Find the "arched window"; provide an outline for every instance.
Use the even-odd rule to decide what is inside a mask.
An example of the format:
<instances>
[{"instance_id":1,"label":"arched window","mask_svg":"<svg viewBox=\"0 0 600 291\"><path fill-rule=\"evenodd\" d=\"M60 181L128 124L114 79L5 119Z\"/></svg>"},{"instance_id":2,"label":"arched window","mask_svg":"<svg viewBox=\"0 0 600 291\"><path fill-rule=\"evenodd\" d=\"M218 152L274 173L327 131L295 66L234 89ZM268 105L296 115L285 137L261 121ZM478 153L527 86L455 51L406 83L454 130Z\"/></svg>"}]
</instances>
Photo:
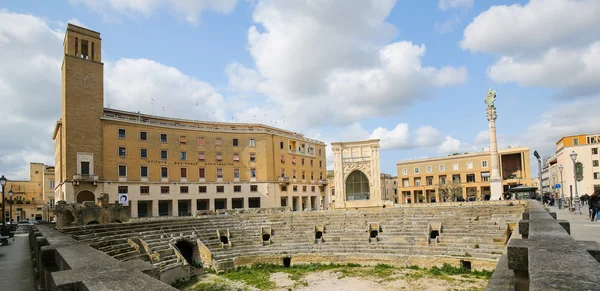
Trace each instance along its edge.
<instances>
[{"instance_id":1,"label":"arched window","mask_svg":"<svg viewBox=\"0 0 600 291\"><path fill-rule=\"evenodd\" d=\"M370 194L369 181L367 176L361 171L356 170L350 174L347 178L346 183L346 201L361 200L370 200Z\"/></svg>"}]
</instances>

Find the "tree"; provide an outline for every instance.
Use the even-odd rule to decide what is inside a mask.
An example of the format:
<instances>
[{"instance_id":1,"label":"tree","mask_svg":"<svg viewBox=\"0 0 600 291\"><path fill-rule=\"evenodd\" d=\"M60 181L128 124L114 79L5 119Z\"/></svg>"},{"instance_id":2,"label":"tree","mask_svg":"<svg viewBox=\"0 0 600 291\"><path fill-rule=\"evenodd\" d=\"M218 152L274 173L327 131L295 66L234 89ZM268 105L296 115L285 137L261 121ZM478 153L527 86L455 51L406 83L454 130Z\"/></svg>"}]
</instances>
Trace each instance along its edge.
<instances>
[{"instance_id":1,"label":"tree","mask_svg":"<svg viewBox=\"0 0 600 291\"><path fill-rule=\"evenodd\" d=\"M462 196L462 184L458 181L454 181L450 183L438 184L438 190L437 190L440 195L440 199L442 199L442 201L446 201L447 197L450 201L456 201L456 197L461 196Z\"/></svg>"}]
</instances>

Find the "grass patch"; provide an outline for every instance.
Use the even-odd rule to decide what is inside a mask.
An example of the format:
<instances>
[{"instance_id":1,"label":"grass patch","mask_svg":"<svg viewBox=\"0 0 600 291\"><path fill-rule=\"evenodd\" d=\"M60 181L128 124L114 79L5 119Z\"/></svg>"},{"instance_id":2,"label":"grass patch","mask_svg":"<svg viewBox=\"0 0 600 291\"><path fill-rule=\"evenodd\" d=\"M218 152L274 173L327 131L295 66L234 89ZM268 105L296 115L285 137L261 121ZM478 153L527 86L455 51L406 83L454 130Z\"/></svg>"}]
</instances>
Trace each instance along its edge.
<instances>
[{"instance_id":1,"label":"grass patch","mask_svg":"<svg viewBox=\"0 0 600 291\"><path fill-rule=\"evenodd\" d=\"M490 279L493 273L492 271L482 270L481 271L477 270L469 270L463 267L455 267L448 264L444 264L441 268L435 266L428 270L427 271L430 275L434 276L449 275L460 275L464 278L464 275L471 275L480 278Z\"/></svg>"}]
</instances>

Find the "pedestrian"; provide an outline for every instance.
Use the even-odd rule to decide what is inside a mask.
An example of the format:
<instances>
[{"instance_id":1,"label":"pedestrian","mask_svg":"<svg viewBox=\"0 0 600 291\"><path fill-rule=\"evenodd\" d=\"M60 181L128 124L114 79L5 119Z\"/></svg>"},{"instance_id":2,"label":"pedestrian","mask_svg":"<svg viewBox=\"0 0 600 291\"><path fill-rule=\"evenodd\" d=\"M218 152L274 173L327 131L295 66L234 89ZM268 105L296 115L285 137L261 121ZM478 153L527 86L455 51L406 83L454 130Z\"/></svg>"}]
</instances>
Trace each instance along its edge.
<instances>
[{"instance_id":1,"label":"pedestrian","mask_svg":"<svg viewBox=\"0 0 600 291\"><path fill-rule=\"evenodd\" d=\"M590 197L588 203L588 207L591 208L591 221L593 221L597 220L596 218L596 214L598 210L600 207L600 190L596 190Z\"/></svg>"}]
</instances>

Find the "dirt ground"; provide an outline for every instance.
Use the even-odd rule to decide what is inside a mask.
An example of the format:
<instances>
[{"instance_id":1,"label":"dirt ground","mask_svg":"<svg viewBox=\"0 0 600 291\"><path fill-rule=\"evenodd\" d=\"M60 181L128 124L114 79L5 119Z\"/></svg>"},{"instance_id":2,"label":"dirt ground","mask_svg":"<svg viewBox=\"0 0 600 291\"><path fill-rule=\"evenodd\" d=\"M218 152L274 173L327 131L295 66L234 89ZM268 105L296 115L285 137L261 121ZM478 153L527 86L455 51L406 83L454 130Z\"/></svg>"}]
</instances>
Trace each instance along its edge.
<instances>
[{"instance_id":1,"label":"dirt ground","mask_svg":"<svg viewBox=\"0 0 600 291\"><path fill-rule=\"evenodd\" d=\"M391 275L383 277L360 277L360 270L351 274L345 274L337 270L321 271L311 273L294 281L289 273L279 272L270 274L270 281L275 283L275 287L264 290L285 291L291 290L298 291L311 291L315 290L338 291L361 291L365 290L376 291L407 290L434 291L485 290L487 283L486 279L465 275L433 276L427 275L421 271L405 269L395 270ZM216 291L260 290L241 281L232 281L213 274L207 274L200 278L196 284L183 290L191 290Z\"/></svg>"}]
</instances>

